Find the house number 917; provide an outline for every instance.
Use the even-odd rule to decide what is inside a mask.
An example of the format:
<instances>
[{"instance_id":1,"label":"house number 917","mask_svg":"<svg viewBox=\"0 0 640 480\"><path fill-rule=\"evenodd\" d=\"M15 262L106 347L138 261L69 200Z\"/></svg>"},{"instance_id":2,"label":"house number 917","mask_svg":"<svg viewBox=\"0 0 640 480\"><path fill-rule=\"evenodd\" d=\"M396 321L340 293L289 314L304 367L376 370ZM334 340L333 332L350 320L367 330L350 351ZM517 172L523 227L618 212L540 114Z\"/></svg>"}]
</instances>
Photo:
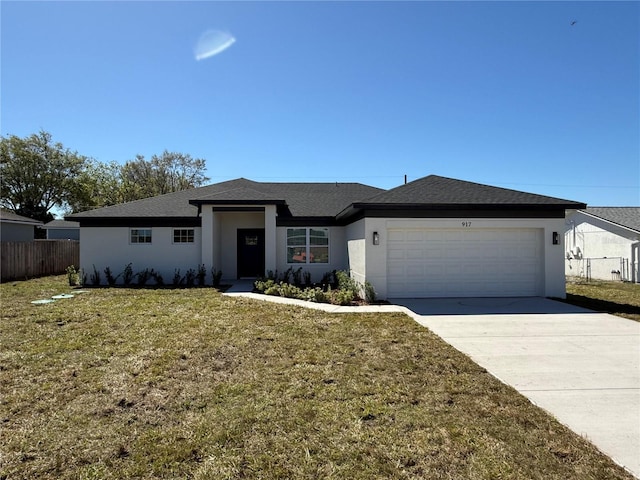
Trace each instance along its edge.
<instances>
[{"instance_id":1,"label":"house number 917","mask_svg":"<svg viewBox=\"0 0 640 480\"><path fill-rule=\"evenodd\" d=\"M472 223L471 221L464 221L460 223L463 225L461 226L466 227L471 227Z\"/></svg>"}]
</instances>

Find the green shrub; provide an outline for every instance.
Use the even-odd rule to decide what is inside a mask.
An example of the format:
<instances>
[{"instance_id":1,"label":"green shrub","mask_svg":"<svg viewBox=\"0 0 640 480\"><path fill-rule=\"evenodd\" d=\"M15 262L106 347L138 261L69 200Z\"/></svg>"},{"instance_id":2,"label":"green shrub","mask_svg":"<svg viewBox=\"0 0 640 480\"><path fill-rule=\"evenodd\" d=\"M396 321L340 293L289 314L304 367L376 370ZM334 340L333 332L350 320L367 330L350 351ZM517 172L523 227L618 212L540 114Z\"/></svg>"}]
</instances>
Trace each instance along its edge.
<instances>
[{"instance_id":1,"label":"green shrub","mask_svg":"<svg viewBox=\"0 0 640 480\"><path fill-rule=\"evenodd\" d=\"M196 275L196 271L194 269L190 269L186 272L185 277L185 282L187 287L193 287L195 284Z\"/></svg>"},{"instance_id":2,"label":"green shrub","mask_svg":"<svg viewBox=\"0 0 640 480\"><path fill-rule=\"evenodd\" d=\"M364 291L365 299L367 303L371 303L375 302L376 298L376 294L375 290L373 286L369 281L365 281L364 287Z\"/></svg>"},{"instance_id":3,"label":"green shrub","mask_svg":"<svg viewBox=\"0 0 640 480\"><path fill-rule=\"evenodd\" d=\"M293 279L293 284L297 286L301 286L302 284L302 267L297 268L299 269L293 271L292 273Z\"/></svg>"},{"instance_id":4,"label":"green shrub","mask_svg":"<svg viewBox=\"0 0 640 480\"><path fill-rule=\"evenodd\" d=\"M265 288L264 293L267 295L280 295L279 285L274 282L273 283Z\"/></svg>"},{"instance_id":5,"label":"green shrub","mask_svg":"<svg viewBox=\"0 0 640 480\"><path fill-rule=\"evenodd\" d=\"M157 286L162 286L164 285L164 281L162 276L159 272L155 272L152 268L151 273L151 275L155 282Z\"/></svg>"},{"instance_id":6,"label":"green shrub","mask_svg":"<svg viewBox=\"0 0 640 480\"><path fill-rule=\"evenodd\" d=\"M302 292L302 299L308 301L318 303L329 303L330 299L326 292L321 289L323 288L317 287L313 288L309 287Z\"/></svg>"},{"instance_id":7,"label":"green shrub","mask_svg":"<svg viewBox=\"0 0 640 480\"><path fill-rule=\"evenodd\" d=\"M76 270L74 265L69 265L66 270L68 279L69 286L77 286L81 284L80 280L81 276L80 272Z\"/></svg>"},{"instance_id":8,"label":"green shrub","mask_svg":"<svg viewBox=\"0 0 640 480\"><path fill-rule=\"evenodd\" d=\"M198 267L198 269L196 275L197 285L202 286L204 286L206 282L207 272L206 268L205 268L204 264L203 264Z\"/></svg>"},{"instance_id":9,"label":"green shrub","mask_svg":"<svg viewBox=\"0 0 640 480\"><path fill-rule=\"evenodd\" d=\"M114 277L110 267L106 267L104 270L105 275L107 282L108 286L113 286L116 284L117 280L122 274L118 274L118 275Z\"/></svg>"},{"instance_id":10,"label":"green shrub","mask_svg":"<svg viewBox=\"0 0 640 480\"><path fill-rule=\"evenodd\" d=\"M175 269L173 278L172 282L173 286L180 286L184 284L184 277L181 276L180 269Z\"/></svg>"},{"instance_id":11,"label":"green shrub","mask_svg":"<svg viewBox=\"0 0 640 480\"><path fill-rule=\"evenodd\" d=\"M132 264L130 263L126 265L124 270L122 274L123 276L123 282L125 286L127 286L131 284L134 275L133 273Z\"/></svg>"},{"instance_id":12,"label":"green shrub","mask_svg":"<svg viewBox=\"0 0 640 480\"><path fill-rule=\"evenodd\" d=\"M280 296L288 298L300 299L303 297L302 290L298 287L289 283L281 282L279 285L278 291Z\"/></svg>"},{"instance_id":13,"label":"green shrub","mask_svg":"<svg viewBox=\"0 0 640 480\"><path fill-rule=\"evenodd\" d=\"M94 264L93 267L93 272L90 276L90 280L92 284L92 285L96 286L100 285L101 281L101 277L100 273L96 268Z\"/></svg>"},{"instance_id":14,"label":"green shrub","mask_svg":"<svg viewBox=\"0 0 640 480\"><path fill-rule=\"evenodd\" d=\"M152 277L151 271L147 268L146 269L142 271L137 273L135 276L137 278L137 282L138 286L142 286L146 285L147 281Z\"/></svg>"},{"instance_id":15,"label":"green shrub","mask_svg":"<svg viewBox=\"0 0 640 480\"><path fill-rule=\"evenodd\" d=\"M264 292L269 288L274 286L276 282L272 279L268 279L266 280L257 280L254 284L255 289L260 292Z\"/></svg>"},{"instance_id":16,"label":"green shrub","mask_svg":"<svg viewBox=\"0 0 640 480\"><path fill-rule=\"evenodd\" d=\"M293 267L289 267L288 269L283 272L281 282L286 283L290 283L292 274L293 274Z\"/></svg>"},{"instance_id":17,"label":"green shrub","mask_svg":"<svg viewBox=\"0 0 640 480\"><path fill-rule=\"evenodd\" d=\"M352 290L344 289L338 289L331 292L330 300L332 304L339 305L350 305L355 298L355 294Z\"/></svg>"},{"instance_id":18,"label":"green shrub","mask_svg":"<svg viewBox=\"0 0 640 480\"><path fill-rule=\"evenodd\" d=\"M214 266L211 270L212 276L212 285L215 287L219 287L223 272L221 270L217 270Z\"/></svg>"},{"instance_id":19,"label":"green shrub","mask_svg":"<svg viewBox=\"0 0 640 480\"><path fill-rule=\"evenodd\" d=\"M336 271L334 270L335 271L326 272L323 276L320 283L324 288L336 286Z\"/></svg>"}]
</instances>

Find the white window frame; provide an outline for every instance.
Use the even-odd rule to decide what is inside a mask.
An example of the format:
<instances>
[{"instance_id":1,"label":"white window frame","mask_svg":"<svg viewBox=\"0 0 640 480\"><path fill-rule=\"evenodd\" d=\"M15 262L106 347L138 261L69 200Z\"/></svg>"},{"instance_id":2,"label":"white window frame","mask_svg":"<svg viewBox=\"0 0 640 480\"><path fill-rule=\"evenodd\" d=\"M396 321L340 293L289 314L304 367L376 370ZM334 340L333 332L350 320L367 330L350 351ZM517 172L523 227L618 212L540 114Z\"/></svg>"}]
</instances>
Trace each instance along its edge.
<instances>
[{"instance_id":1,"label":"white window frame","mask_svg":"<svg viewBox=\"0 0 640 480\"><path fill-rule=\"evenodd\" d=\"M331 257L330 244L330 228L326 227L287 227L285 234L285 257L288 265L329 265ZM310 238L311 240L311 230L326 230L327 234L327 245L311 245ZM305 230L305 245L289 245L289 230ZM310 261L311 257L311 249L317 247L327 248L327 262L314 262ZM294 248L295 247L302 249L303 247L304 249L305 262L289 262L289 248Z\"/></svg>"},{"instance_id":2,"label":"white window frame","mask_svg":"<svg viewBox=\"0 0 640 480\"><path fill-rule=\"evenodd\" d=\"M195 244L195 228L172 228L172 244ZM176 241L176 232L180 232L178 241ZM186 233L186 235L183 235L183 232L192 232L190 234Z\"/></svg>"},{"instance_id":3,"label":"white window frame","mask_svg":"<svg viewBox=\"0 0 640 480\"><path fill-rule=\"evenodd\" d=\"M152 244L153 235L152 228L129 228L129 243L132 245L148 245ZM138 241L142 238L146 238L148 237L150 241ZM141 235L139 232L148 232L148 235L144 234ZM135 235L136 241L134 241L134 232L136 232Z\"/></svg>"}]
</instances>

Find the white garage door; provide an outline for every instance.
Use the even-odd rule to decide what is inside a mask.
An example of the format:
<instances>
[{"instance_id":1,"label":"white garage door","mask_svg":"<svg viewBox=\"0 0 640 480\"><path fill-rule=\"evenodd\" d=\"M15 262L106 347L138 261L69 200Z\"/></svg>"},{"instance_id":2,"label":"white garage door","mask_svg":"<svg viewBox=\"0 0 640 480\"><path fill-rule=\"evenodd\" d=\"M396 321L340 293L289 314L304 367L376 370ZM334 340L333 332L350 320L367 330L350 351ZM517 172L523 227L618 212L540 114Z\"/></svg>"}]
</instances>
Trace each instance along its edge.
<instances>
[{"instance_id":1,"label":"white garage door","mask_svg":"<svg viewBox=\"0 0 640 480\"><path fill-rule=\"evenodd\" d=\"M388 294L389 298L434 297L470 297L537 296L541 294L542 286L543 258L542 229L389 229L387 233L388 244L387 267Z\"/></svg>"}]
</instances>

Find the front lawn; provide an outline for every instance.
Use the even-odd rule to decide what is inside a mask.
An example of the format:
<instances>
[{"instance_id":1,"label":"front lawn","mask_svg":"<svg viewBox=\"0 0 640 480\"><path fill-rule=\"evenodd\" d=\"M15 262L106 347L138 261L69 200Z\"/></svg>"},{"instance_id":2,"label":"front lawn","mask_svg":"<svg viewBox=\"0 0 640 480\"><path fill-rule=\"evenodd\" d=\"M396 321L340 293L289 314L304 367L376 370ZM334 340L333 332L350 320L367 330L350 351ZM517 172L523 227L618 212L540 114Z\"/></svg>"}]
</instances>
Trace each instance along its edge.
<instances>
[{"instance_id":1,"label":"front lawn","mask_svg":"<svg viewBox=\"0 0 640 480\"><path fill-rule=\"evenodd\" d=\"M632 283L597 280L587 281L583 279L569 278L566 285L567 295L566 302L576 305L598 311L609 313L638 321L640 321L640 284Z\"/></svg>"},{"instance_id":2,"label":"front lawn","mask_svg":"<svg viewBox=\"0 0 640 480\"><path fill-rule=\"evenodd\" d=\"M633 478L585 441L414 321L401 314L336 314L224 296L212 289L93 289L84 294L45 305L32 305L30 301L69 291L64 276L1 285L0 376L0 478L120 479L124 478L263 479L394 479L417 478L440 479L629 479Z\"/></svg>"}]
</instances>

